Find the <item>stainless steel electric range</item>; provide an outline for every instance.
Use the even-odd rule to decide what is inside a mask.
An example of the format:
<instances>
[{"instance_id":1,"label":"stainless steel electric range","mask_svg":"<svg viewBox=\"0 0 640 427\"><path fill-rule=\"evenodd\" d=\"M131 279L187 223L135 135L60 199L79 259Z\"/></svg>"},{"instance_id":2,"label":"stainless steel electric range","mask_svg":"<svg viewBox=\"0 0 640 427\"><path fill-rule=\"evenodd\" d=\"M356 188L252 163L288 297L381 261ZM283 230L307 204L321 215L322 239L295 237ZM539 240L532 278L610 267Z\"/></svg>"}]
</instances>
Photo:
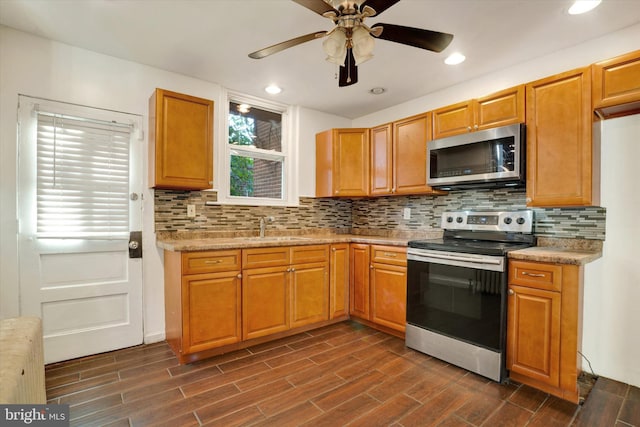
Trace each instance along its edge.
<instances>
[{"instance_id":1,"label":"stainless steel electric range","mask_svg":"<svg viewBox=\"0 0 640 427\"><path fill-rule=\"evenodd\" d=\"M509 251L534 246L536 240L532 233L533 221L533 211L529 210L482 212L466 211L442 213L441 226L445 231L441 239L409 241L408 246L407 310L406 346L500 382L506 379L505 355L506 339L507 277L507 255Z\"/></svg>"}]
</instances>

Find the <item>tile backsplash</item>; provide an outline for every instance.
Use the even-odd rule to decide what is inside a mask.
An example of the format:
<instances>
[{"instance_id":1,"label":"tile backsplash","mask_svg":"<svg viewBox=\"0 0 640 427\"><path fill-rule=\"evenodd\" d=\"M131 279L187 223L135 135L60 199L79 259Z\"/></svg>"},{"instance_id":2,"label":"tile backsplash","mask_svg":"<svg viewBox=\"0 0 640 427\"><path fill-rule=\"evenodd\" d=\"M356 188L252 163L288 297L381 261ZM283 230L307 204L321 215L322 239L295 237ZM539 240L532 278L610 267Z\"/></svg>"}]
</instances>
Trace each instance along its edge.
<instances>
[{"instance_id":1,"label":"tile backsplash","mask_svg":"<svg viewBox=\"0 0 640 427\"><path fill-rule=\"evenodd\" d=\"M330 229L337 232L351 232L359 234L379 234L386 231L403 232L417 232L439 228L441 213L448 210L501 210L526 209L525 191L520 189L477 190L453 191L444 196L401 196L355 199L341 199L302 197L298 207L222 205L205 205L206 202L216 202L216 192L206 191L181 191L155 190L155 231L258 231L258 218L262 216L274 216L274 222L268 225L269 229L280 232L293 231L325 230ZM601 207L533 209L535 214L534 234L541 237L570 238L604 240L606 209ZM186 216L186 204L196 204L197 217L191 219ZM411 219L403 219L403 208L411 208Z\"/></svg>"}]
</instances>

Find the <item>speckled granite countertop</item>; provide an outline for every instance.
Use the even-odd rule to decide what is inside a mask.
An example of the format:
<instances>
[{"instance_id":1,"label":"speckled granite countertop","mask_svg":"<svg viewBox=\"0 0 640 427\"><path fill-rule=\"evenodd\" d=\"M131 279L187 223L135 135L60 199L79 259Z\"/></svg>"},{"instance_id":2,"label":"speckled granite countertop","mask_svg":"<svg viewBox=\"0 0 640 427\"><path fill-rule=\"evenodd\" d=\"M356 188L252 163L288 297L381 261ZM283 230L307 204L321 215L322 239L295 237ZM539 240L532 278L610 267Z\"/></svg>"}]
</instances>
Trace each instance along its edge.
<instances>
[{"instance_id":1,"label":"speckled granite countertop","mask_svg":"<svg viewBox=\"0 0 640 427\"><path fill-rule=\"evenodd\" d=\"M511 259L552 263L557 263L579 265L583 265L602 257L602 241L574 239L564 239L538 238L538 246L520 250L509 252L508 257Z\"/></svg>"},{"instance_id":2,"label":"speckled granite countertop","mask_svg":"<svg viewBox=\"0 0 640 427\"><path fill-rule=\"evenodd\" d=\"M356 234L311 234L268 236L262 238L255 236L211 236L201 233L195 233L191 235L187 233L176 234L166 233L157 233L156 245L163 249L173 251L195 251L229 249L239 249L259 247L289 246L319 244L342 243L359 243L398 246L407 246L408 240L431 238L437 238L441 236L441 232L436 231L431 233L415 235L391 235L383 236Z\"/></svg>"},{"instance_id":3,"label":"speckled granite countertop","mask_svg":"<svg viewBox=\"0 0 640 427\"><path fill-rule=\"evenodd\" d=\"M156 242L157 246L165 250L186 252L211 250L238 249L261 247L288 246L340 243L357 243L399 246L406 246L409 240L436 238L442 237L441 231L436 230L425 233L411 234L390 232L383 236L368 234L345 234L337 233L270 235L262 238L250 235L239 236L232 232L215 233L201 232L158 232ZM509 259L583 265L601 257L602 253L602 241L567 239L538 238L538 246L510 252Z\"/></svg>"}]
</instances>

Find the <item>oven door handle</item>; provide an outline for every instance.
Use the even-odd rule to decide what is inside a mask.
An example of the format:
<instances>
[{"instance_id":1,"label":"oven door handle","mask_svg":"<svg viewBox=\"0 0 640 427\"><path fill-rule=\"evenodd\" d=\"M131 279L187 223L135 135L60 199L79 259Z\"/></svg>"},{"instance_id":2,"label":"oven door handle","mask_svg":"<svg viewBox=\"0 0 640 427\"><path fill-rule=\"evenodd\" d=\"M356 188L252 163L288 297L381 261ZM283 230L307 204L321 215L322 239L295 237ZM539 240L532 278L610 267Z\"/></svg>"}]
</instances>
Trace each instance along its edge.
<instances>
[{"instance_id":1,"label":"oven door handle","mask_svg":"<svg viewBox=\"0 0 640 427\"><path fill-rule=\"evenodd\" d=\"M408 253L407 259L420 262L432 262L444 264L448 261L450 265L467 266L471 268L476 268L497 271L504 271L504 257L471 257L449 254L442 254L431 252L427 254L423 253L417 254ZM473 264L479 267L472 267Z\"/></svg>"},{"instance_id":2,"label":"oven door handle","mask_svg":"<svg viewBox=\"0 0 640 427\"><path fill-rule=\"evenodd\" d=\"M503 261L494 259L483 258L485 259L472 258L463 256L445 255L430 254L425 256L437 259L458 261L476 263L483 264L500 265Z\"/></svg>"}]
</instances>

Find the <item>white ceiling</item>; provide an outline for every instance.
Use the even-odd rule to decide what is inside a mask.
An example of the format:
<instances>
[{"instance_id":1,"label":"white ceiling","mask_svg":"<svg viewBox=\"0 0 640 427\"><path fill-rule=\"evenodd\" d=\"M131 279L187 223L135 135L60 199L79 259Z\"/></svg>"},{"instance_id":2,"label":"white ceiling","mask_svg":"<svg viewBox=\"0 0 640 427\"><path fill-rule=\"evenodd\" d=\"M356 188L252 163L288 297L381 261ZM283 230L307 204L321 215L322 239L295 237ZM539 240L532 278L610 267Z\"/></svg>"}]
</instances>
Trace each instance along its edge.
<instances>
[{"instance_id":1,"label":"white ceiling","mask_svg":"<svg viewBox=\"0 0 640 427\"><path fill-rule=\"evenodd\" d=\"M366 24L389 23L452 33L454 38L450 46L440 54L377 39L373 59L359 66L359 83L340 89L335 78L337 67L325 61L321 40L315 40L259 60L247 58L248 53L304 34L332 29L332 22L289 0L0 0L0 24L72 45L220 84L228 89L265 98L269 97L262 89L270 83L278 83L284 91L274 99L284 103L297 105L350 118L356 118L430 93L472 78L569 47L640 22L640 0L606 0L593 12L576 17L565 13L573 0L402 0L381 14L367 20ZM455 67L444 65L443 59L454 50L466 54L467 61ZM388 91L380 96L368 93L372 87L383 87Z\"/></svg>"}]
</instances>

